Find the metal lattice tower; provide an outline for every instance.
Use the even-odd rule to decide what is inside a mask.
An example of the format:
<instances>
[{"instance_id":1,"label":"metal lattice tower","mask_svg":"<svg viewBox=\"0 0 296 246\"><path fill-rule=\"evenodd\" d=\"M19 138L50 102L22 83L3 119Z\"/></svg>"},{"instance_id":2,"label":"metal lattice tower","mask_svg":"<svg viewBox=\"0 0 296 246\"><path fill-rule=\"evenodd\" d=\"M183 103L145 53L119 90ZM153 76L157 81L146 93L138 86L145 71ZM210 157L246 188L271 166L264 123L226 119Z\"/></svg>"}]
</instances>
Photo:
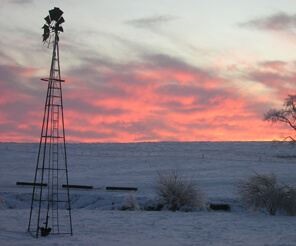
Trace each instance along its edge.
<instances>
[{"instance_id":1,"label":"metal lattice tower","mask_svg":"<svg viewBox=\"0 0 296 246\"><path fill-rule=\"evenodd\" d=\"M34 180L29 221L28 230L34 237L45 236L49 234L73 234L72 227L70 199L68 183L68 178L67 159L63 110L62 89L61 84L65 81L61 79L59 56L59 33L63 31L61 25L64 21L62 16L63 12L57 7L49 11L49 15L45 19L47 24L43 26L44 31L43 38L43 42L53 43L53 51L49 78L40 80L48 82L43 121Z\"/></svg>"}]
</instances>

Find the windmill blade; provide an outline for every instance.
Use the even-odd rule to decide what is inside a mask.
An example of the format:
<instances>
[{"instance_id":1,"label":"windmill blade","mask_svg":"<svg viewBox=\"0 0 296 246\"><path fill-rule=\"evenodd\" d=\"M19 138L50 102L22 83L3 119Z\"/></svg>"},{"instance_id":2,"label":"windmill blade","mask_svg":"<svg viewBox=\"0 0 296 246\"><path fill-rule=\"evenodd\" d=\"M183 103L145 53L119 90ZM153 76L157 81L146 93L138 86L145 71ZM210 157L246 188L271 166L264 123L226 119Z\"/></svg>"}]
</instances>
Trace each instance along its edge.
<instances>
[{"instance_id":1,"label":"windmill blade","mask_svg":"<svg viewBox=\"0 0 296 246\"><path fill-rule=\"evenodd\" d=\"M55 31L57 32L61 31L59 32L63 32L63 28L57 23L55 26Z\"/></svg>"},{"instance_id":2,"label":"windmill blade","mask_svg":"<svg viewBox=\"0 0 296 246\"><path fill-rule=\"evenodd\" d=\"M49 38L50 34L50 30L48 25L44 24L45 25L41 28L44 30L43 36L42 34L43 38L43 42L44 42Z\"/></svg>"},{"instance_id":3,"label":"windmill blade","mask_svg":"<svg viewBox=\"0 0 296 246\"><path fill-rule=\"evenodd\" d=\"M50 25L51 22L49 14L48 16L44 18L48 25Z\"/></svg>"},{"instance_id":4,"label":"windmill blade","mask_svg":"<svg viewBox=\"0 0 296 246\"><path fill-rule=\"evenodd\" d=\"M65 21L63 17L61 17L57 22L58 26L59 25L65 22Z\"/></svg>"},{"instance_id":5,"label":"windmill blade","mask_svg":"<svg viewBox=\"0 0 296 246\"><path fill-rule=\"evenodd\" d=\"M44 33L49 33L50 32L49 27L48 25L44 24L45 25L41 28L44 29Z\"/></svg>"},{"instance_id":6,"label":"windmill blade","mask_svg":"<svg viewBox=\"0 0 296 246\"><path fill-rule=\"evenodd\" d=\"M48 39L50 35L49 33L45 33L41 36L43 36L43 42L46 42L47 38Z\"/></svg>"},{"instance_id":7,"label":"windmill blade","mask_svg":"<svg viewBox=\"0 0 296 246\"><path fill-rule=\"evenodd\" d=\"M58 31L63 32L63 27L59 26L57 30Z\"/></svg>"},{"instance_id":8,"label":"windmill blade","mask_svg":"<svg viewBox=\"0 0 296 246\"><path fill-rule=\"evenodd\" d=\"M63 13L63 11L62 11L58 8L55 7L55 8L49 11L50 18L53 22L54 19L57 23L58 21L62 15Z\"/></svg>"}]
</instances>

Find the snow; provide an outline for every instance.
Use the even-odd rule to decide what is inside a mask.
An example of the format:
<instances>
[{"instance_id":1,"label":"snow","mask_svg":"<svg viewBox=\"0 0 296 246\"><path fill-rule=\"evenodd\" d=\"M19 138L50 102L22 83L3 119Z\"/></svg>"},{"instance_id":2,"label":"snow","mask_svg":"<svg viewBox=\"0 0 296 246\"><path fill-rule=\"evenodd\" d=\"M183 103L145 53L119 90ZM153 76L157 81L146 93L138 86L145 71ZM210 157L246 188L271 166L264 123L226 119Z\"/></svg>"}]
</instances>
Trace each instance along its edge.
<instances>
[{"instance_id":1,"label":"snow","mask_svg":"<svg viewBox=\"0 0 296 246\"><path fill-rule=\"evenodd\" d=\"M134 143L120 144L116 143L78 144L67 144L69 179L70 184L90 185L94 186L94 190L70 189L72 209L73 236L51 235L37 239L33 238L27 231L30 208L30 203L32 187L16 186L16 181L33 182L35 168L37 156L38 144L0 143L0 245L138 245L295 245L296 239L296 222L295 217L277 215L273 216L268 215L263 211L254 213L245 210L237 201L237 184L253 172L264 173L268 174L274 172L280 181L291 184L295 183L295 147L286 143L282 145L276 146L270 142L163 142L159 143ZM158 202L152 185L157 177L157 171L164 172L179 168L183 173L197 181L212 203L228 203L231 207L231 212L217 211L205 211L199 210L192 212L150 211L120 211L129 196L133 196L141 207ZM106 191L105 186L135 187L139 190L132 193L128 191Z\"/></svg>"}]
</instances>

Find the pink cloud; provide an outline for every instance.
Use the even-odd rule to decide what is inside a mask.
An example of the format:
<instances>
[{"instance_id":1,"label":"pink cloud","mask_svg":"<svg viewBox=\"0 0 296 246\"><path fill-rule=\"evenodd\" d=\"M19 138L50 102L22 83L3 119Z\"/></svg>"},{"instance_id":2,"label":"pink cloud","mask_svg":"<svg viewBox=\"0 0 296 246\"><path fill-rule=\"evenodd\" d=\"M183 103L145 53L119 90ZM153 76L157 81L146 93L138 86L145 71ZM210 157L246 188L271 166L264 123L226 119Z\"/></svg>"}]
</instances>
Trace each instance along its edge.
<instances>
[{"instance_id":1,"label":"pink cloud","mask_svg":"<svg viewBox=\"0 0 296 246\"><path fill-rule=\"evenodd\" d=\"M295 64L289 64L284 62L278 61L268 61L262 62L257 64L249 69L245 71L245 76L252 81L271 89L275 92L276 96L280 99L286 97L286 95L295 93L296 86L295 83L296 76L295 69Z\"/></svg>"},{"instance_id":2,"label":"pink cloud","mask_svg":"<svg viewBox=\"0 0 296 246\"><path fill-rule=\"evenodd\" d=\"M140 63L117 64L111 61L93 60L85 60L82 67L75 67L65 72L63 88L66 133L68 141L83 142L113 142L158 141L255 140L271 140L285 134L285 129L281 126L271 129L270 125L262 121L263 113L268 110L270 104L266 95L255 94L251 97L243 91L233 87L234 81L220 77L211 69L206 70L192 66L176 58L162 55L155 56L145 56ZM1 73L5 75L1 78L0 85L1 91L5 92L0 101L0 141L20 141L25 142L38 141L41 125L46 89L46 84L34 84L39 82L34 69L2 66ZM244 71L244 76L262 85L279 90L279 94L287 91L295 76L291 71L287 75L280 72L288 68L287 64L279 61L263 62ZM282 81L288 81L286 85Z\"/></svg>"}]
</instances>

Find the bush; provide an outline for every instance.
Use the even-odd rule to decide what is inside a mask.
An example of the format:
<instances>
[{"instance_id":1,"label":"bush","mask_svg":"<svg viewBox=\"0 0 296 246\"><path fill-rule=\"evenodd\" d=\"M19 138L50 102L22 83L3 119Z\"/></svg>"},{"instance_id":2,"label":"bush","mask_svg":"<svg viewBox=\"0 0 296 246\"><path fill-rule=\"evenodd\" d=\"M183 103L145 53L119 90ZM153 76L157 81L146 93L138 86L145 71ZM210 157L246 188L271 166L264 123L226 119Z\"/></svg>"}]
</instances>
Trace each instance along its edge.
<instances>
[{"instance_id":1,"label":"bush","mask_svg":"<svg viewBox=\"0 0 296 246\"><path fill-rule=\"evenodd\" d=\"M0 197L0 209L2 209L6 208L6 202L4 198L2 197Z\"/></svg>"},{"instance_id":2,"label":"bush","mask_svg":"<svg viewBox=\"0 0 296 246\"><path fill-rule=\"evenodd\" d=\"M208 203L204 194L195 182L192 180L185 179L179 170L173 170L172 172L166 175L158 172L158 178L155 184L155 190L160 199L160 201L162 204L167 206L169 210L175 211L180 209L184 206L204 208L208 207Z\"/></svg>"},{"instance_id":3,"label":"bush","mask_svg":"<svg viewBox=\"0 0 296 246\"><path fill-rule=\"evenodd\" d=\"M291 216L296 216L296 189L294 186L288 185L282 185L282 191L283 195L282 199L280 203L279 209L283 214Z\"/></svg>"},{"instance_id":4,"label":"bush","mask_svg":"<svg viewBox=\"0 0 296 246\"><path fill-rule=\"evenodd\" d=\"M270 215L274 215L278 212L288 215L296 215L296 191L295 187L288 185L282 184L278 184L275 174L266 175L255 173L254 174L246 178L238 187L240 199L248 209L253 211L257 210L261 208L265 208Z\"/></svg>"},{"instance_id":5,"label":"bush","mask_svg":"<svg viewBox=\"0 0 296 246\"><path fill-rule=\"evenodd\" d=\"M122 208L122 210L139 211L141 209L139 204L136 199L133 195L133 194L131 191L130 195L124 198L124 204Z\"/></svg>"}]
</instances>

